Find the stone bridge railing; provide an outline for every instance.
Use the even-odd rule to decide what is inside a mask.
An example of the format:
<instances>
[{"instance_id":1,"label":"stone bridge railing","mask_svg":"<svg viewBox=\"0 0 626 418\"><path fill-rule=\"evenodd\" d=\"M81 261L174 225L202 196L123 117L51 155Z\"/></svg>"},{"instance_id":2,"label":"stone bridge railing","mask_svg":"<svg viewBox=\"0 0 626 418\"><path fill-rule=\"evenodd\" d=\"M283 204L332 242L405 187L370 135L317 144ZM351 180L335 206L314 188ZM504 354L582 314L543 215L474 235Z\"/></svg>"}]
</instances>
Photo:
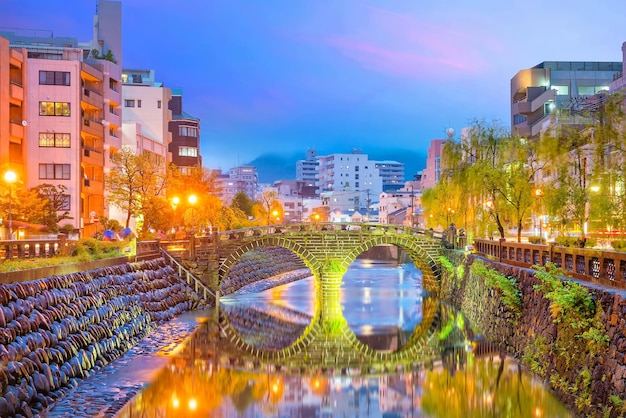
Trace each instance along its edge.
<instances>
[{"instance_id":1,"label":"stone bridge railing","mask_svg":"<svg viewBox=\"0 0 626 418\"><path fill-rule=\"evenodd\" d=\"M485 256L493 260L520 267L530 267L534 265L544 266L547 262L551 262L575 278L589 282L596 283L626 289L626 253L588 248L563 247L552 244L534 244L495 240L475 239L474 244L474 250L477 254Z\"/></svg>"}]
</instances>

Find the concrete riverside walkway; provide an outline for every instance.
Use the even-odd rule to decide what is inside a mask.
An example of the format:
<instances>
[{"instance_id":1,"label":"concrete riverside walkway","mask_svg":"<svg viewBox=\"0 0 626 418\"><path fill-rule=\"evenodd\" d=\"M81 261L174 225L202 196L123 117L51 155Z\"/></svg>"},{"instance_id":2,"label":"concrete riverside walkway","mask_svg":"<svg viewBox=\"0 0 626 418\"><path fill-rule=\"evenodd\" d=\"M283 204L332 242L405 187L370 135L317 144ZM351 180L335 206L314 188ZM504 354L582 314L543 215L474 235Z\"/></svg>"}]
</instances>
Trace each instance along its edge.
<instances>
[{"instance_id":1,"label":"concrete riverside walkway","mask_svg":"<svg viewBox=\"0 0 626 418\"><path fill-rule=\"evenodd\" d=\"M122 356L104 367L82 381L54 404L39 415L43 417L112 417L122 409L124 405L152 381L161 369L167 365L170 360L170 355L197 328L199 318L206 318L212 314L208 311L190 311L182 314L178 317L159 326L130 349Z\"/></svg>"}]
</instances>

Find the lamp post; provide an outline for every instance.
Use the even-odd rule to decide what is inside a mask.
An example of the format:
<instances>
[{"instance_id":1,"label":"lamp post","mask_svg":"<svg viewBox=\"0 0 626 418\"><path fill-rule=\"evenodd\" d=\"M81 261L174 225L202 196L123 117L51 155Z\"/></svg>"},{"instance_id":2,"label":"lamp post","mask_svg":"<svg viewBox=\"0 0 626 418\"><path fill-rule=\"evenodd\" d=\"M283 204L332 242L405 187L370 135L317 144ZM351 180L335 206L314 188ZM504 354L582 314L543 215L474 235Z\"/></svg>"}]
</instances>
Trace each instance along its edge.
<instances>
[{"instance_id":1,"label":"lamp post","mask_svg":"<svg viewBox=\"0 0 626 418\"><path fill-rule=\"evenodd\" d=\"M173 227L174 238L176 238L176 234L178 229L177 212L177 208L180 201L179 197L176 196L172 198L172 207L174 212Z\"/></svg>"},{"instance_id":2,"label":"lamp post","mask_svg":"<svg viewBox=\"0 0 626 418\"><path fill-rule=\"evenodd\" d=\"M539 232L540 242L538 243L542 243L543 239L542 227L541 210L541 199L543 195L543 191L539 188L536 188L534 192L535 197L538 199L539 211L538 219L539 223Z\"/></svg>"},{"instance_id":3,"label":"lamp post","mask_svg":"<svg viewBox=\"0 0 626 418\"><path fill-rule=\"evenodd\" d=\"M188 197L188 201L191 206L192 223L192 227L190 239L190 248L189 250L190 258L193 259L195 258L195 218L194 207L197 202L197 196L192 194Z\"/></svg>"},{"instance_id":4,"label":"lamp post","mask_svg":"<svg viewBox=\"0 0 626 418\"><path fill-rule=\"evenodd\" d=\"M188 201L191 206L192 222L192 234L196 235L195 234L195 211L194 213L196 201L198 200L196 195L193 194L188 197Z\"/></svg>"},{"instance_id":5,"label":"lamp post","mask_svg":"<svg viewBox=\"0 0 626 418\"><path fill-rule=\"evenodd\" d=\"M9 218L9 239L13 241L12 218L12 184L17 180L17 176L14 171L8 170L10 171L5 172L4 177L5 181L9 184L9 214L8 212Z\"/></svg>"}]
</instances>

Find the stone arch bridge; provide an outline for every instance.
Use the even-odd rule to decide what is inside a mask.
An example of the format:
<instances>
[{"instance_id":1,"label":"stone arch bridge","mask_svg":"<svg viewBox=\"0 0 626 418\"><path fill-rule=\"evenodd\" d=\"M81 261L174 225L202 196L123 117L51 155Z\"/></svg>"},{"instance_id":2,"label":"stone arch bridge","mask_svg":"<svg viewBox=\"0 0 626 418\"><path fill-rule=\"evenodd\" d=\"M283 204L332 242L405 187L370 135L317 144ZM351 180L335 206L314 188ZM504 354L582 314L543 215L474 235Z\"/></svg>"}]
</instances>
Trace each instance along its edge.
<instances>
[{"instance_id":1,"label":"stone arch bridge","mask_svg":"<svg viewBox=\"0 0 626 418\"><path fill-rule=\"evenodd\" d=\"M349 223L305 223L301 224L265 226L220 232L196 239L191 245L193 258L200 263L206 263L211 276L212 288L218 288L233 267L245 253L260 247L277 246L288 249L301 258L324 288L331 288L340 283L343 275L351 263L361 254L378 245L394 245L406 252L414 263L423 273L423 287L430 293L438 293L440 273L439 256L443 248L442 241L427 230L399 225Z\"/></svg>"},{"instance_id":2,"label":"stone arch bridge","mask_svg":"<svg viewBox=\"0 0 626 418\"><path fill-rule=\"evenodd\" d=\"M429 301L423 305L423 322L403 348L394 353L382 354L369 349L357 340L344 318L341 303L341 286L343 275L359 255L378 245L394 245L403 250L421 271L423 287L429 296L436 298L439 292L440 270L439 256L444 248L441 238L435 236L427 230L397 225L342 223L306 223L302 224L266 226L214 233L207 237L196 238L196 243L191 242L189 255L199 263L207 263L204 276L216 291L227 276L229 271L245 253L260 247L276 246L288 249L298 256L311 271L316 280L315 311L312 321L300 338L291 346L277 352L262 352L247 344L229 324L222 312L218 313L221 329L235 345L248 354L261 359L291 361L305 356L311 360L324 362L341 357L346 362L402 364L418 358L437 356L428 342L438 322L438 302Z\"/></svg>"}]
</instances>

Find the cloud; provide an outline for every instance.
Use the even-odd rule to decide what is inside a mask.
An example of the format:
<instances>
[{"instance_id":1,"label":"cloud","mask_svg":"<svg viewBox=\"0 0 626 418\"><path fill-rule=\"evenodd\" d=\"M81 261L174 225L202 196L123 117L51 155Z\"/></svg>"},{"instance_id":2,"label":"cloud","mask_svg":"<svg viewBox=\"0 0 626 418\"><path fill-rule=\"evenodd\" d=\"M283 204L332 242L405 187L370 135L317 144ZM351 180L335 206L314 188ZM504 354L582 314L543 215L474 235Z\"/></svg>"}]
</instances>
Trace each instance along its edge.
<instances>
[{"instance_id":1,"label":"cloud","mask_svg":"<svg viewBox=\"0 0 626 418\"><path fill-rule=\"evenodd\" d=\"M491 66L485 56L485 48L491 52L500 47L496 41L484 42L484 34L477 34L478 29L474 29L470 32L459 30L444 23L434 24L423 17L419 18L409 14L404 14L370 6L360 6L360 19L355 19L359 25L353 25L342 35L332 34L322 38L321 42L331 47L344 56L356 62L365 69L385 73L389 75L406 78L446 78L452 75L471 76L483 72Z\"/></svg>"}]
</instances>

